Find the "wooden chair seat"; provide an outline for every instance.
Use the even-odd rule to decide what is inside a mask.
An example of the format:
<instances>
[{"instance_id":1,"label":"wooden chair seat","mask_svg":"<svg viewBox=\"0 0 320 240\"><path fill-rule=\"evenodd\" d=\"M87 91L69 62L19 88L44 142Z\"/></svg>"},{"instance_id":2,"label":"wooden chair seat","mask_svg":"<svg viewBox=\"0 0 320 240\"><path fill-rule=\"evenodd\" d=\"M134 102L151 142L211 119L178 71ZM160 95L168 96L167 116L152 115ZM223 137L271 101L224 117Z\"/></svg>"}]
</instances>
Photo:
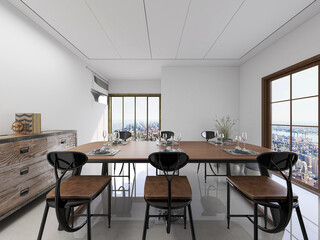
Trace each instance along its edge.
<instances>
[{"instance_id":1,"label":"wooden chair seat","mask_svg":"<svg viewBox=\"0 0 320 240\"><path fill-rule=\"evenodd\" d=\"M270 202L271 201L283 201L287 199L287 188L273 180L269 177L265 176L230 176L226 178L231 184L248 197L253 200L266 201ZM295 200L299 199L297 195L293 194L293 199Z\"/></svg>"},{"instance_id":2,"label":"wooden chair seat","mask_svg":"<svg viewBox=\"0 0 320 240\"><path fill-rule=\"evenodd\" d=\"M87 200L94 199L107 185L110 182L111 178L110 176L86 176L80 175L82 176L72 176L63 182L61 184L60 191L61 195L61 199L66 200L74 200L72 199L81 200ZM47 200L55 200L55 187L47 195Z\"/></svg>"},{"instance_id":3,"label":"wooden chair seat","mask_svg":"<svg viewBox=\"0 0 320 240\"><path fill-rule=\"evenodd\" d=\"M144 194L146 200L151 201L167 201L168 199L168 182L165 177L166 176L147 176L145 184ZM172 201L188 201L192 200L192 192L190 184L187 177L185 176L175 176L172 181L172 187L171 185L172 190L171 195L172 193Z\"/></svg>"}]
</instances>

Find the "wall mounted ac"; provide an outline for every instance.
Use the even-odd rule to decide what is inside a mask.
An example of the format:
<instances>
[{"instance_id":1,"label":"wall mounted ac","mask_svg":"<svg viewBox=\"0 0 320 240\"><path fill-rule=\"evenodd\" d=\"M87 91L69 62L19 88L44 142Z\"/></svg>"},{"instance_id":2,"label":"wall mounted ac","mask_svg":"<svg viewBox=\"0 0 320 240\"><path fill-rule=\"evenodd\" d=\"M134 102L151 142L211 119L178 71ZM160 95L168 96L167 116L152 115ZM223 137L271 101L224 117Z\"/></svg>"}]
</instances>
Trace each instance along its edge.
<instances>
[{"instance_id":1,"label":"wall mounted ac","mask_svg":"<svg viewBox=\"0 0 320 240\"><path fill-rule=\"evenodd\" d=\"M94 74L93 81L91 92L93 96L95 101L100 103L107 104L107 100L108 94L109 86L108 82L102 79L95 75Z\"/></svg>"}]
</instances>

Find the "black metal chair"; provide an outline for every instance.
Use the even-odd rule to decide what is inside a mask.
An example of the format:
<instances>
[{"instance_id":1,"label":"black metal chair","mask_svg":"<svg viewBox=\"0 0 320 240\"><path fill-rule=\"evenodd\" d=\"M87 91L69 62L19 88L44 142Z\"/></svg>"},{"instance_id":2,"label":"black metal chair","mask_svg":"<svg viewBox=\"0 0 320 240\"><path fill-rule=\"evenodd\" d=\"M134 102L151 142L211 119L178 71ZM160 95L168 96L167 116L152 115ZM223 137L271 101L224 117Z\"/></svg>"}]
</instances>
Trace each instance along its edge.
<instances>
[{"instance_id":1,"label":"black metal chair","mask_svg":"<svg viewBox=\"0 0 320 240\"><path fill-rule=\"evenodd\" d=\"M174 132L170 131L161 131L160 136L162 139L163 137L164 136L162 135L167 134L167 139L171 139L169 138L174 137Z\"/></svg>"},{"instance_id":2,"label":"black metal chair","mask_svg":"<svg viewBox=\"0 0 320 240\"><path fill-rule=\"evenodd\" d=\"M206 139L206 141L210 141L208 140L215 138L215 132L213 131L203 131L201 134L202 137ZM209 165L213 173L215 174L215 172L212 167L210 162ZM201 163L198 163L197 172L197 173L199 172L200 164ZM205 176L206 174L206 169L207 163L205 163ZM217 162L217 170L219 173L219 166Z\"/></svg>"},{"instance_id":3,"label":"black metal chair","mask_svg":"<svg viewBox=\"0 0 320 240\"><path fill-rule=\"evenodd\" d=\"M298 156L296 153L288 152L269 152L260 154L257 158L260 167L279 172L286 183L286 188L273 180L268 176L231 176L227 177L227 224L229 229L230 217L247 217L254 225L254 239L258 240L258 229L270 233L277 233L285 230L291 218L293 208L296 209L297 214L304 239L308 239L298 202L298 196L293 194L291 181L292 175L292 166L298 161ZM231 186L254 204L254 215L230 215L230 187ZM267 228L267 206L271 211L276 213L277 217L273 219L274 227L270 228ZM258 225L258 217L264 216L265 227ZM264 206L264 215L258 215L258 205ZM284 172L288 169L288 175ZM253 221L251 217L254 217Z\"/></svg>"},{"instance_id":4,"label":"black metal chair","mask_svg":"<svg viewBox=\"0 0 320 240\"><path fill-rule=\"evenodd\" d=\"M191 206L192 196L192 192L190 184L186 176L175 176L174 172L188 164L189 159L188 155L182 152L156 152L149 155L149 161L152 166L164 172L165 176L147 176L145 183L144 196L146 203L146 207L145 220L142 239L145 240L150 217L157 217L155 218L165 217L167 222L166 229L167 233L170 233L171 225L171 217L183 217L184 221L184 228L186 228L186 207L188 207L192 237L193 240L196 239L194 231ZM167 213L160 215L150 215L149 212L150 206L160 209L166 209ZM184 215L173 215L171 211L173 209L184 209Z\"/></svg>"},{"instance_id":5,"label":"black metal chair","mask_svg":"<svg viewBox=\"0 0 320 240\"><path fill-rule=\"evenodd\" d=\"M127 131L120 131L119 134L119 138L125 141L127 141L127 139L128 139L132 136L131 132ZM130 163L128 163L128 176L130 179ZM119 176L122 172L124 167L124 163L122 163L121 169L119 173ZM116 163L114 163L114 172L116 172ZM134 173L136 172L135 169L135 165L133 162L133 167Z\"/></svg>"},{"instance_id":6,"label":"black metal chair","mask_svg":"<svg viewBox=\"0 0 320 240\"><path fill-rule=\"evenodd\" d=\"M67 172L72 170L75 173L79 174L83 165L87 162L88 158L84 153L76 152L50 152L47 156L49 163L53 166L56 179L56 186L46 195L46 204L37 240L41 240L43 233L49 208L50 207L55 208L56 216L59 223L59 230L63 230L69 232L74 232L80 230L87 222L87 239L91 240L91 216L108 216L108 226L110 229L111 213L111 176L87 176L73 175L65 180L64 179ZM108 214L91 214L90 204L106 187L108 185ZM88 219L78 226L74 228L73 221L75 216L86 216ZM74 208L85 204L87 208L87 214L74 214ZM58 175L61 170L61 176ZM71 220L71 225L69 224L69 220Z\"/></svg>"}]
</instances>

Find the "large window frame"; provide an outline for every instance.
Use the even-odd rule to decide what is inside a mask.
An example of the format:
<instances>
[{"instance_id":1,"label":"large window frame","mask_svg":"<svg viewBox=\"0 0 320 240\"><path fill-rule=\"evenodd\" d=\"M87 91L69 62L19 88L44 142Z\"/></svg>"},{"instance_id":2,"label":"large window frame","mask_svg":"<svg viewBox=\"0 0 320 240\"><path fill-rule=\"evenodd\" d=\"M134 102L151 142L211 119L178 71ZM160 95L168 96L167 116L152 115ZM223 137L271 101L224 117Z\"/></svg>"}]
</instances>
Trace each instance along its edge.
<instances>
[{"instance_id":1,"label":"large window frame","mask_svg":"<svg viewBox=\"0 0 320 240\"><path fill-rule=\"evenodd\" d=\"M277 80L283 77L290 76L290 93L292 93L292 74L308 69L312 67L318 66L318 125L314 127L318 128L318 145L319 147L320 139L320 96L319 98L320 90L320 54L313 57L301 62L284 69L262 78L262 146L267 148L271 148L272 144L272 114L271 85L272 81ZM318 179L318 188L312 186L293 178L292 177L292 181L298 185L310 191L320 195L320 185ZM290 151L292 148L292 128L296 126L292 124L292 103L295 99L292 98L292 95L290 95ZM320 168L320 154L318 154L318 178L319 180ZM301 98L301 99L310 98L310 97Z\"/></svg>"},{"instance_id":2,"label":"large window frame","mask_svg":"<svg viewBox=\"0 0 320 240\"><path fill-rule=\"evenodd\" d=\"M147 136L147 141L149 141L149 118L148 120L149 112L148 103L149 97L159 97L159 131L161 131L161 94L109 94L108 97L108 133L111 134L112 132L112 98L115 97L122 97L122 129L124 129L124 98L127 97L133 97L135 98L134 102L136 103L136 99L138 97L146 97L147 99L146 113L147 119L146 118ZM134 106L134 111L136 114L136 104ZM136 115L135 117L135 132L136 130ZM136 141L136 133L134 136L134 140Z\"/></svg>"}]
</instances>

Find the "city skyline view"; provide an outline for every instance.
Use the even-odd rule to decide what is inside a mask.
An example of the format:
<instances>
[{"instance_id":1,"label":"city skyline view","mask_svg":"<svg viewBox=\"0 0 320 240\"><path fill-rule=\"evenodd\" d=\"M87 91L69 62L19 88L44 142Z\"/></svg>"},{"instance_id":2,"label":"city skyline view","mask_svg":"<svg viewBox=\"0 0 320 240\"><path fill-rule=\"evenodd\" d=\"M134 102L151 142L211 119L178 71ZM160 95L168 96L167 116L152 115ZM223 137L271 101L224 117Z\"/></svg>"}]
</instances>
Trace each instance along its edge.
<instances>
[{"instance_id":1,"label":"city skyline view","mask_svg":"<svg viewBox=\"0 0 320 240\"><path fill-rule=\"evenodd\" d=\"M297 153L299 158L293 169L292 177L309 185L318 188L318 127L292 127L292 139L290 137L290 126L272 126L272 151L291 151ZM291 140L292 140L292 146L290 149Z\"/></svg>"}]
</instances>

